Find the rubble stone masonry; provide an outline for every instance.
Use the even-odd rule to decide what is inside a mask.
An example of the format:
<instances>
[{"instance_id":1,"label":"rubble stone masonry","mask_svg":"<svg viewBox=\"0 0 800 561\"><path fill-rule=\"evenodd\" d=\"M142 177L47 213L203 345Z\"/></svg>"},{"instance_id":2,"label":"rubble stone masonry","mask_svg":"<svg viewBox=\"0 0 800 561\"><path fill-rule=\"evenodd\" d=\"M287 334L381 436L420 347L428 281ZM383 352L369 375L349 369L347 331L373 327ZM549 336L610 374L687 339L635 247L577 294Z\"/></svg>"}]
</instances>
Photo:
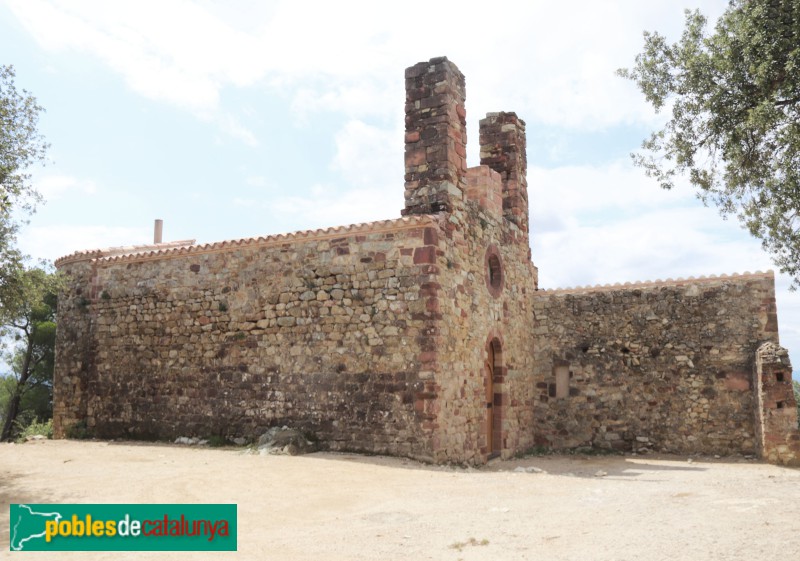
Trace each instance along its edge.
<instances>
[{"instance_id":1,"label":"rubble stone masonry","mask_svg":"<svg viewBox=\"0 0 800 561\"><path fill-rule=\"evenodd\" d=\"M756 396L755 420L757 448L762 458L772 463L777 463L800 466L800 431L798 427L797 410L791 380L791 363L786 349L768 341L757 350L754 376Z\"/></svg>"},{"instance_id":2,"label":"rubble stone masonry","mask_svg":"<svg viewBox=\"0 0 800 561\"><path fill-rule=\"evenodd\" d=\"M587 446L623 450L652 449L679 453L754 454L756 450L754 416L753 368L756 351L763 342L777 342L777 320L775 311L774 282L771 274L748 275L640 285L543 292L534 297L536 341L536 443L557 448Z\"/></svg>"},{"instance_id":3,"label":"rubble stone masonry","mask_svg":"<svg viewBox=\"0 0 800 561\"><path fill-rule=\"evenodd\" d=\"M513 112L490 113L480 121L481 166L466 168L466 122L464 76L443 56L406 69L405 206L396 220L200 245L187 241L77 252L55 262L70 281L59 300L54 387L54 431L60 438L77 428L99 437L174 439L178 436L254 439L273 426L291 425L328 449L404 455L428 461L479 464L494 456L508 457L538 447L560 450L589 447L611 450L760 455L771 462L800 464L799 438L788 355L779 345L772 273L562 290L539 290L537 269L531 261L524 122Z\"/></svg>"},{"instance_id":4,"label":"rubble stone masonry","mask_svg":"<svg viewBox=\"0 0 800 561\"><path fill-rule=\"evenodd\" d=\"M431 458L430 436L418 426L417 408L424 407L427 354L438 345L430 337L435 316L431 303L437 297L437 275L431 264L437 251L436 221L429 217L413 217L378 224L232 242L111 256L79 254L58 263L75 284L60 301L57 349L59 357L55 401L56 433L83 419L92 433L104 437L171 438L182 435L254 436L276 424L289 424L315 435L333 449L397 453L420 458Z\"/></svg>"}]
</instances>

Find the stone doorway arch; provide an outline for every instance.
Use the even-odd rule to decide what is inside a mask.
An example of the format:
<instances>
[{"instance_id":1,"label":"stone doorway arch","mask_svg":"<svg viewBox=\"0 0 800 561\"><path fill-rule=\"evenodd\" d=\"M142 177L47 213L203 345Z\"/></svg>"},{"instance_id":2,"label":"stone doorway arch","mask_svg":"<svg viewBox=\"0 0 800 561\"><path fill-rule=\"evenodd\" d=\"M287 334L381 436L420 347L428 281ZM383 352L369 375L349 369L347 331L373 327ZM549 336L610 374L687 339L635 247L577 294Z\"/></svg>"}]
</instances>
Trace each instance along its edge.
<instances>
[{"instance_id":1,"label":"stone doorway arch","mask_svg":"<svg viewBox=\"0 0 800 561\"><path fill-rule=\"evenodd\" d=\"M485 437L485 456L489 459L499 456L503 448L502 420L503 412L502 386L504 375L502 345L500 338L496 336L490 336L487 342L485 350L485 359L483 368L485 391L485 400L486 414L484 431Z\"/></svg>"}]
</instances>

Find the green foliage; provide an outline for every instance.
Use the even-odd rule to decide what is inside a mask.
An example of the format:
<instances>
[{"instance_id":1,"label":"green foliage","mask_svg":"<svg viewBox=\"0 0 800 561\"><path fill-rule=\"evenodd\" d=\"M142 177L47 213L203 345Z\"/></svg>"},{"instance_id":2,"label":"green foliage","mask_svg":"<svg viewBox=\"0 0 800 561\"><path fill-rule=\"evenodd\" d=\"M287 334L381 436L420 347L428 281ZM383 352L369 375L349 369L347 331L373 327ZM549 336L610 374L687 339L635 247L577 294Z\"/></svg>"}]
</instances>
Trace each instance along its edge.
<instances>
[{"instance_id":1,"label":"green foliage","mask_svg":"<svg viewBox=\"0 0 800 561\"><path fill-rule=\"evenodd\" d=\"M18 430L17 442L25 442L27 436L42 435L51 440L53 433L52 419L41 422L35 417L30 423L23 425L18 422L16 423Z\"/></svg>"},{"instance_id":2,"label":"green foliage","mask_svg":"<svg viewBox=\"0 0 800 561\"><path fill-rule=\"evenodd\" d=\"M38 119L43 110L26 90L17 91L14 81L14 67L0 65L0 343L4 360L11 367L11 372L0 377L0 439L5 440L40 418L48 418L51 414L51 399L52 373L54 358L56 277L41 269L28 269L24 263L24 257L16 246L16 236L21 218L33 212L42 198L31 185L28 170L33 164L44 161L47 145L38 131Z\"/></svg>"},{"instance_id":3,"label":"green foliage","mask_svg":"<svg viewBox=\"0 0 800 561\"><path fill-rule=\"evenodd\" d=\"M16 247L16 236L21 218L34 211L41 197L30 184L30 175L26 172L33 164L44 161L48 146L38 131L38 119L43 110L26 90L17 91L14 81L15 75L13 67L0 65L0 308L5 306L8 291L13 293L15 277L23 266L23 257Z\"/></svg>"},{"instance_id":4,"label":"green foliage","mask_svg":"<svg viewBox=\"0 0 800 561\"><path fill-rule=\"evenodd\" d=\"M669 110L672 116L663 129L655 132L642 144L643 152L633 155L634 161L665 188L672 188L677 174L686 175L704 202L716 204L724 216L734 214L772 255L776 266L793 277L795 287L800 286L800 0L732 0L711 34L706 31L706 18L698 11L687 11L685 28L679 42L670 45L661 34L645 32L644 51L638 55L634 68L618 70L619 75L634 80L656 111Z\"/></svg>"},{"instance_id":5,"label":"green foliage","mask_svg":"<svg viewBox=\"0 0 800 561\"><path fill-rule=\"evenodd\" d=\"M15 206L30 212L41 198L29 184L30 175L25 172L34 163L43 161L48 147L38 130L39 115L44 111L33 96L25 90L17 91L14 81L15 75L13 66L0 65L0 215L8 215Z\"/></svg>"},{"instance_id":6,"label":"green foliage","mask_svg":"<svg viewBox=\"0 0 800 561\"><path fill-rule=\"evenodd\" d=\"M52 414L52 386L45 384L30 385L21 395L18 413L14 426L14 431L20 426L24 426L36 419L48 419ZM0 376L0 430L6 417L12 397L17 387L17 378L12 374Z\"/></svg>"},{"instance_id":7,"label":"green foliage","mask_svg":"<svg viewBox=\"0 0 800 561\"><path fill-rule=\"evenodd\" d=\"M796 403L797 407L798 419L798 426L800 429L800 381L793 380L793 390Z\"/></svg>"},{"instance_id":8,"label":"green foliage","mask_svg":"<svg viewBox=\"0 0 800 561\"><path fill-rule=\"evenodd\" d=\"M3 415L1 441L13 436L15 424L26 424L34 418L49 418L52 413L52 383L55 354L56 312L57 305L56 296L62 281L60 276L40 268L17 269L5 289L5 300L0 311L0 340L5 361L11 368L11 372L3 378L0 394L0 403Z\"/></svg>"},{"instance_id":9,"label":"green foliage","mask_svg":"<svg viewBox=\"0 0 800 561\"><path fill-rule=\"evenodd\" d=\"M3 216L0 211L0 313L5 305L7 300L13 297L16 290L16 278L23 266L23 257L20 251L16 247L16 239L17 225L11 220L10 216Z\"/></svg>"}]
</instances>

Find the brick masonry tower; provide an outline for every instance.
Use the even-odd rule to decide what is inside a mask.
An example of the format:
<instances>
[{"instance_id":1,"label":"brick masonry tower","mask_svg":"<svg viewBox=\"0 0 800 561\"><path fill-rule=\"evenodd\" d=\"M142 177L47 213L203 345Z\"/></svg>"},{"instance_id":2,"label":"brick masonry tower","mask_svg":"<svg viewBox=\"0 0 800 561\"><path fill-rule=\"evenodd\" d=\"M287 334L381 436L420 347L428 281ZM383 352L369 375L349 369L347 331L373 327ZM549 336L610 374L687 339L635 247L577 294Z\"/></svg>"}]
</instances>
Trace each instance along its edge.
<instances>
[{"instance_id":1,"label":"brick masonry tower","mask_svg":"<svg viewBox=\"0 0 800 561\"><path fill-rule=\"evenodd\" d=\"M527 235L529 231L528 200L526 175L527 171L525 122L512 112L489 113L479 124L481 165L486 165L500 174L503 187L503 214L506 219L514 223Z\"/></svg>"},{"instance_id":2,"label":"brick masonry tower","mask_svg":"<svg viewBox=\"0 0 800 561\"><path fill-rule=\"evenodd\" d=\"M449 212L462 204L466 187L466 143L465 82L464 77L457 67L445 57L439 57L413 66L405 70L406 105L405 111L405 208L401 211L402 215Z\"/></svg>"}]
</instances>

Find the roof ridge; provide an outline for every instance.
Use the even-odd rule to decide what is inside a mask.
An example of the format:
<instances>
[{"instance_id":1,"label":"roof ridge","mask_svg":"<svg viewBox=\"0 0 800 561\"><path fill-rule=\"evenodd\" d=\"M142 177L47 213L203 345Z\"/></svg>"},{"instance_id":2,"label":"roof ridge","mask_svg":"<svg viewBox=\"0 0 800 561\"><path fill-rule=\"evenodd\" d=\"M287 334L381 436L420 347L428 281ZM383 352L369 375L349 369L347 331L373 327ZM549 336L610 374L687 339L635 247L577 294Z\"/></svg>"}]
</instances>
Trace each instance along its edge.
<instances>
[{"instance_id":1,"label":"roof ridge","mask_svg":"<svg viewBox=\"0 0 800 561\"><path fill-rule=\"evenodd\" d=\"M770 269L764 271L758 270L754 272L746 271L740 274L735 272L730 274L693 276L652 280L607 284L601 284L549 289L541 289L537 291L551 294L557 293L559 294L583 292L657 287L662 286L681 286L696 283L709 283L748 278L774 278L774 271Z\"/></svg>"},{"instance_id":2,"label":"roof ridge","mask_svg":"<svg viewBox=\"0 0 800 561\"><path fill-rule=\"evenodd\" d=\"M398 218L316 229L302 230L292 232L233 239L201 244L196 244L196 240L188 240L158 244L125 246L112 248L77 251L57 259L54 264L57 268L69 263L90 260L107 261L105 262L165 258L192 253L206 253L224 250L233 247L256 246L326 238L354 233L397 229L407 227L413 227L432 222L434 215L412 215Z\"/></svg>"}]
</instances>

